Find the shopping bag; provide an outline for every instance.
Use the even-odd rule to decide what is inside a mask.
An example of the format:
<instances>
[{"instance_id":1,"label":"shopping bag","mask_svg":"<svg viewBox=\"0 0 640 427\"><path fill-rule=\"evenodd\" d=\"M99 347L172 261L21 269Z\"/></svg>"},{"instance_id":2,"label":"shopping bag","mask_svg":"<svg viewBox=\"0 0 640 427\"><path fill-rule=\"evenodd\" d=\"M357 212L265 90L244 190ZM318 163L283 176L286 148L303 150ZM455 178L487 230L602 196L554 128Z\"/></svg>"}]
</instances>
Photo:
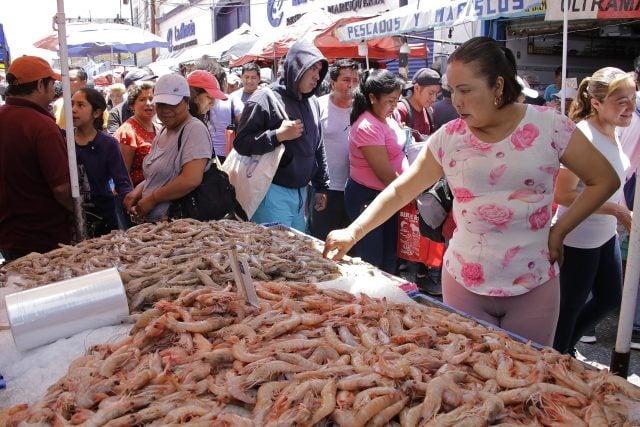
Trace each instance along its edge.
<instances>
[{"instance_id":1,"label":"shopping bag","mask_svg":"<svg viewBox=\"0 0 640 427\"><path fill-rule=\"evenodd\" d=\"M399 211L397 257L410 261L419 262L431 267L440 267L446 246L442 243L434 242L421 235L418 215L417 211L416 202L412 201Z\"/></svg>"},{"instance_id":2,"label":"shopping bag","mask_svg":"<svg viewBox=\"0 0 640 427\"><path fill-rule=\"evenodd\" d=\"M247 216L251 218L264 198L276 172L285 149L284 145L280 144L272 151L261 155L245 156L238 154L236 150L232 149L226 159L221 169L228 174L229 178L235 189L237 199Z\"/></svg>"},{"instance_id":3,"label":"shopping bag","mask_svg":"<svg viewBox=\"0 0 640 427\"><path fill-rule=\"evenodd\" d=\"M233 148L233 143L235 139L236 133L236 126L235 124L231 124L226 127L225 132L225 157L229 155L229 154Z\"/></svg>"}]
</instances>

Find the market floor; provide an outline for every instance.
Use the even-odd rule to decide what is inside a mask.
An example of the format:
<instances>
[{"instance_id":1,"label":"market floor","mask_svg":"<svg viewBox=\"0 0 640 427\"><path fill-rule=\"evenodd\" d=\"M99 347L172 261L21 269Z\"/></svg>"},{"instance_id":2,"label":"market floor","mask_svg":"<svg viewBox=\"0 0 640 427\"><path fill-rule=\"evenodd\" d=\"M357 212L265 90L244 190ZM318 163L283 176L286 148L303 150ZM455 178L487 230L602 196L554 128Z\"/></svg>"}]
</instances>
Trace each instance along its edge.
<instances>
[{"instance_id":1,"label":"market floor","mask_svg":"<svg viewBox=\"0 0 640 427\"><path fill-rule=\"evenodd\" d=\"M607 317L597 326L596 331L597 342L592 344L578 343L577 347L578 353L578 359L597 367L601 369L610 365L612 351L615 347L618 323L618 312ZM630 350L630 361L628 375L630 381L639 386L640 386L640 351L634 350ZM408 270L400 273L401 277L408 281L415 282L415 271L413 267ZM442 298L435 298L441 300Z\"/></svg>"}]
</instances>

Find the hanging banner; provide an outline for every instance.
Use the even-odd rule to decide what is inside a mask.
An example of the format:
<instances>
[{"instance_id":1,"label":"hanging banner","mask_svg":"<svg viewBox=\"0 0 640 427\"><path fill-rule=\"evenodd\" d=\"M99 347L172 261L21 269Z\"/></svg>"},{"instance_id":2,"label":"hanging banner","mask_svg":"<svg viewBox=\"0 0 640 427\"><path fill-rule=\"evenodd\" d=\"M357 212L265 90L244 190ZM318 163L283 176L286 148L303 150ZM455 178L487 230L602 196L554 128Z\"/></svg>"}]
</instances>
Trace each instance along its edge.
<instances>
[{"instance_id":1,"label":"hanging banner","mask_svg":"<svg viewBox=\"0 0 640 427\"><path fill-rule=\"evenodd\" d=\"M8 44L4 32L2 23L0 23L0 64L3 68L10 63L10 54Z\"/></svg>"},{"instance_id":2,"label":"hanging banner","mask_svg":"<svg viewBox=\"0 0 640 427\"><path fill-rule=\"evenodd\" d=\"M427 7L418 9L416 5L403 6L397 9L368 20L346 25L337 29L337 36L341 42L366 40L408 33L424 31L429 29L447 26L447 27L480 20L496 19L502 17L534 16L544 14L546 9L546 0L436 0L429 3Z\"/></svg>"},{"instance_id":3,"label":"hanging banner","mask_svg":"<svg viewBox=\"0 0 640 427\"><path fill-rule=\"evenodd\" d=\"M568 20L593 19L636 19L640 18L640 0L569 0L568 15ZM559 21L563 20L564 6L564 1L557 0L553 1L547 0L547 8L545 16L545 21Z\"/></svg>"}]
</instances>

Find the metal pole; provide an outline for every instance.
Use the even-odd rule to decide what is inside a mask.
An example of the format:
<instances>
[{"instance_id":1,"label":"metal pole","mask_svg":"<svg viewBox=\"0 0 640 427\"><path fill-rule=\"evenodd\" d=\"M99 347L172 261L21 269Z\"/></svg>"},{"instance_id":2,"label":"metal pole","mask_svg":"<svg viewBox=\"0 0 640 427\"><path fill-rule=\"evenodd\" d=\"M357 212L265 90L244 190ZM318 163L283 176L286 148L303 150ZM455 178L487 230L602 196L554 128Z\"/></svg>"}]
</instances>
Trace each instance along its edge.
<instances>
[{"instance_id":1,"label":"metal pole","mask_svg":"<svg viewBox=\"0 0 640 427\"><path fill-rule=\"evenodd\" d=\"M632 221L627 259L627 265L625 274L621 308L619 318L615 348L612 352L610 366L610 371L626 379L629 373L630 351L630 345L633 329L633 324L640 279L640 264L639 260L640 254L640 225L634 217ZM634 212L640 212L640 185L636 185L634 204L633 208Z\"/></svg>"},{"instance_id":2,"label":"metal pole","mask_svg":"<svg viewBox=\"0 0 640 427\"><path fill-rule=\"evenodd\" d=\"M568 16L569 0L564 0L563 21L563 38L562 61L562 74L561 79L562 83L561 94L561 108L560 110L562 114L566 114L566 88L567 60L568 48L567 44L568 34Z\"/></svg>"},{"instance_id":3,"label":"metal pole","mask_svg":"<svg viewBox=\"0 0 640 427\"><path fill-rule=\"evenodd\" d=\"M155 0L150 0L150 14L151 28L151 32L156 35L156 29L155 4ZM152 47L152 62L155 62L157 59L156 49Z\"/></svg>"},{"instance_id":4,"label":"metal pole","mask_svg":"<svg viewBox=\"0 0 640 427\"><path fill-rule=\"evenodd\" d=\"M78 173L76 157L73 121L71 103L68 50L66 36L66 21L64 11L64 0L57 0L57 8L58 12L54 18L54 31L57 26L62 79L63 91L63 104L65 120L66 137L70 178L71 190L74 212L76 235L78 241L86 240L86 231L84 213L82 206L82 201L79 190Z\"/></svg>"}]
</instances>

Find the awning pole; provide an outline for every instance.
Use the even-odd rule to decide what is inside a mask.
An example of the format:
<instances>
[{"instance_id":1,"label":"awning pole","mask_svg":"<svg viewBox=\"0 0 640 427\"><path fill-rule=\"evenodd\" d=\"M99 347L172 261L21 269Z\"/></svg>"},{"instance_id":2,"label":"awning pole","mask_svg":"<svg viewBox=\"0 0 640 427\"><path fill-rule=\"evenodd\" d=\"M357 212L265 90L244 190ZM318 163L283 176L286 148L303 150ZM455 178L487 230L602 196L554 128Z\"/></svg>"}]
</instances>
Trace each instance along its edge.
<instances>
[{"instance_id":1,"label":"awning pole","mask_svg":"<svg viewBox=\"0 0 640 427\"><path fill-rule=\"evenodd\" d=\"M60 58L63 90L63 104L65 120L66 137L72 199L73 199L76 239L81 241L86 239L86 232L84 216L84 211L82 207L82 201L79 190L78 173L76 157L74 133L70 90L68 48L66 37L66 21L64 11L64 0L57 0L58 13L54 16L54 31L57 25Z\"/></svg>"}]
</instances>

